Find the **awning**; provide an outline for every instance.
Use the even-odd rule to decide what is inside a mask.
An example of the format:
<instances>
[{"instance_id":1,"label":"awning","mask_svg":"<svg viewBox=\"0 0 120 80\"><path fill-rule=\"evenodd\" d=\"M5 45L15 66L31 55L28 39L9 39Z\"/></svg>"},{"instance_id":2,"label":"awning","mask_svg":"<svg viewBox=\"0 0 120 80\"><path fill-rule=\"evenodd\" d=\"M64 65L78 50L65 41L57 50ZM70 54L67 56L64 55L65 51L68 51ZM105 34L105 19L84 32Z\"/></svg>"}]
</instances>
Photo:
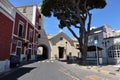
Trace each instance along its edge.
<instances>
[{"instance_id":1,"label":"awning","mask_svg":"<svg viewBox=\"0 0 120 80\"><path fill-rule=\"evenodd\" d=\"M96 51L96 46L89 46L87 50L88 51ZM97 46L97 50L100 51L103 49Z\"/></svg>"},{"instance_id":2,"label":"awning","mask_svg":"<svg viewBox=\"0 0 120 80\"><path fill-rule=\"evenodd\" d=\"M94 46L88 46L87 52L88 51L96 51L96 46L92 45ZM97 50L99 51L103 50L103 49L97 46ZM81 48L76 48L79 49Z\"/></svg>"}]
</instances>

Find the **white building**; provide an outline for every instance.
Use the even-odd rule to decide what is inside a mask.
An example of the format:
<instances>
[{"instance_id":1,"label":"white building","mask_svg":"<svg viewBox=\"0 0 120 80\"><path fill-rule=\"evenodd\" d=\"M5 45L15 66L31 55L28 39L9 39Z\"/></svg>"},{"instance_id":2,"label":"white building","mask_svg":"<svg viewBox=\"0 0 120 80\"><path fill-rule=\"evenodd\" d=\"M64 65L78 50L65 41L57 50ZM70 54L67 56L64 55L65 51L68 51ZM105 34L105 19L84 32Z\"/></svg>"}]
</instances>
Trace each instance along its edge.
<instances>
[{"instance_id":1,"label":"white building","mask_svg":"<svg viewBox=\"0 0 120 80\"><path fill-rule=\"evenodd\" d=\"M120 63L120 31L114 31L113 34L114 32L114 36L107 38L103 39L108 42L109 42L108 47L107 46L106 51L108 55L108 63L111 64L116 64ZM119 35L118 36L118 34L119 34Z\"/></svg>"},{"instance_id":2,"label":"white building","mask_svg":"<svg viewBox=\"0 0 120 80\"><path fill-rule=\"evenodd\" d=\"M98 28L92 28L89 36L88 42L88 46L94 45L94 41L97 40L98 42L98 47L102 48L103 50L99 52L99 56L102 60L103 65L104 64L108 63L106 64L110 63L108 64L115 64L120 63L120 49L119 44L120 46L120 39L119 41L120 37L120 31L113 30L112 28L107 25L104 25ZM96 59L96 52L94 51L92 52L88 52L88 56L87 57L91 59Z\"/></svg>"}]
</instances>

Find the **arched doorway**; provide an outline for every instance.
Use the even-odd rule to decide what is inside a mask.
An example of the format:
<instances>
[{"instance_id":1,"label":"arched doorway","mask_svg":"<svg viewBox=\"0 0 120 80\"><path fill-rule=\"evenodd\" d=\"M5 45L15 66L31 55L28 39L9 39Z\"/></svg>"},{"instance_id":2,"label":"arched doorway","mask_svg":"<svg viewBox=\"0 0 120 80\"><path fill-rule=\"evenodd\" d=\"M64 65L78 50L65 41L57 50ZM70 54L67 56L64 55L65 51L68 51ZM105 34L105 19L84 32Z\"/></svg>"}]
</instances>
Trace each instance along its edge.
<instances>
[{"instance_id":1,"label":"arched doorway","mask_svg":"<svg viewBox=\"0 0 120 80\"><path fill-rule=\"evenodd\" d=\"M37 51L37 60L42 60L49 59L48 48L46 45L39 45Z\"/></svg>"}]
</instances>

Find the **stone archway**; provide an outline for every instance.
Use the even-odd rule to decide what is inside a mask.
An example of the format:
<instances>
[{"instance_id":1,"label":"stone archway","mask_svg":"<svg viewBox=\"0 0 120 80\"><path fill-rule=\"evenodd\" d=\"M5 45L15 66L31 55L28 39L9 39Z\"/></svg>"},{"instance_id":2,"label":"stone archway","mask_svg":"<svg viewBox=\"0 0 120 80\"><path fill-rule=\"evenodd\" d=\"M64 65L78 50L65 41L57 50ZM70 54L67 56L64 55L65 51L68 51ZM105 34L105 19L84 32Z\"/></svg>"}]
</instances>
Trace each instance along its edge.
<instances>
[{"instance_id":1,"label":"stone archway","mask_svg":"<svg viewBox=\"0 0 120 80\"><path fill-rule=\"evenodd\" d=\"M42 60L49 59L49 55L48 48L46 45L39 45L37 51L37 60Z\"/></svg>"}]
</instances>

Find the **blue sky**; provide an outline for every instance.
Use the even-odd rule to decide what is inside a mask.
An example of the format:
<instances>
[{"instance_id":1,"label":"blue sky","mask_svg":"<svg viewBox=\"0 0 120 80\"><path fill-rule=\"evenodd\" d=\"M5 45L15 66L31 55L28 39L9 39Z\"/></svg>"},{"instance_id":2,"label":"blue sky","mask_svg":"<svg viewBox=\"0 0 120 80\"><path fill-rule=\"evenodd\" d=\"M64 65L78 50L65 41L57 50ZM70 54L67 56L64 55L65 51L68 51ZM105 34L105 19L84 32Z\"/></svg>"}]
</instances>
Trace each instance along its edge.
<instances>
[{"instance_id":1,"label":"blue sky","mask_svg":"<svg viewBox=\"0 0 120 80\"><path fill-rule=\"evenodd\" d=\"M120 8L119 10L120 6L120 0L107 0L107 6L103 9L96 9L92 11L92 21L91 26L95 26L99 27L105 24L107 24L112 27L112 28L116 30L120 29ZM60 30L58 27L59 22L58 21L56 18L52 17L49 18L45 17L44 22L44 28L47 34L55 34L59 32ZM42 3L41 1L43 0L8 0L15 6L19 6L33 4L40 4ZM63 30L64 34L65 33L71 37L73 37L71 33L65 28Z\"/></svg>"}]
</instances>

